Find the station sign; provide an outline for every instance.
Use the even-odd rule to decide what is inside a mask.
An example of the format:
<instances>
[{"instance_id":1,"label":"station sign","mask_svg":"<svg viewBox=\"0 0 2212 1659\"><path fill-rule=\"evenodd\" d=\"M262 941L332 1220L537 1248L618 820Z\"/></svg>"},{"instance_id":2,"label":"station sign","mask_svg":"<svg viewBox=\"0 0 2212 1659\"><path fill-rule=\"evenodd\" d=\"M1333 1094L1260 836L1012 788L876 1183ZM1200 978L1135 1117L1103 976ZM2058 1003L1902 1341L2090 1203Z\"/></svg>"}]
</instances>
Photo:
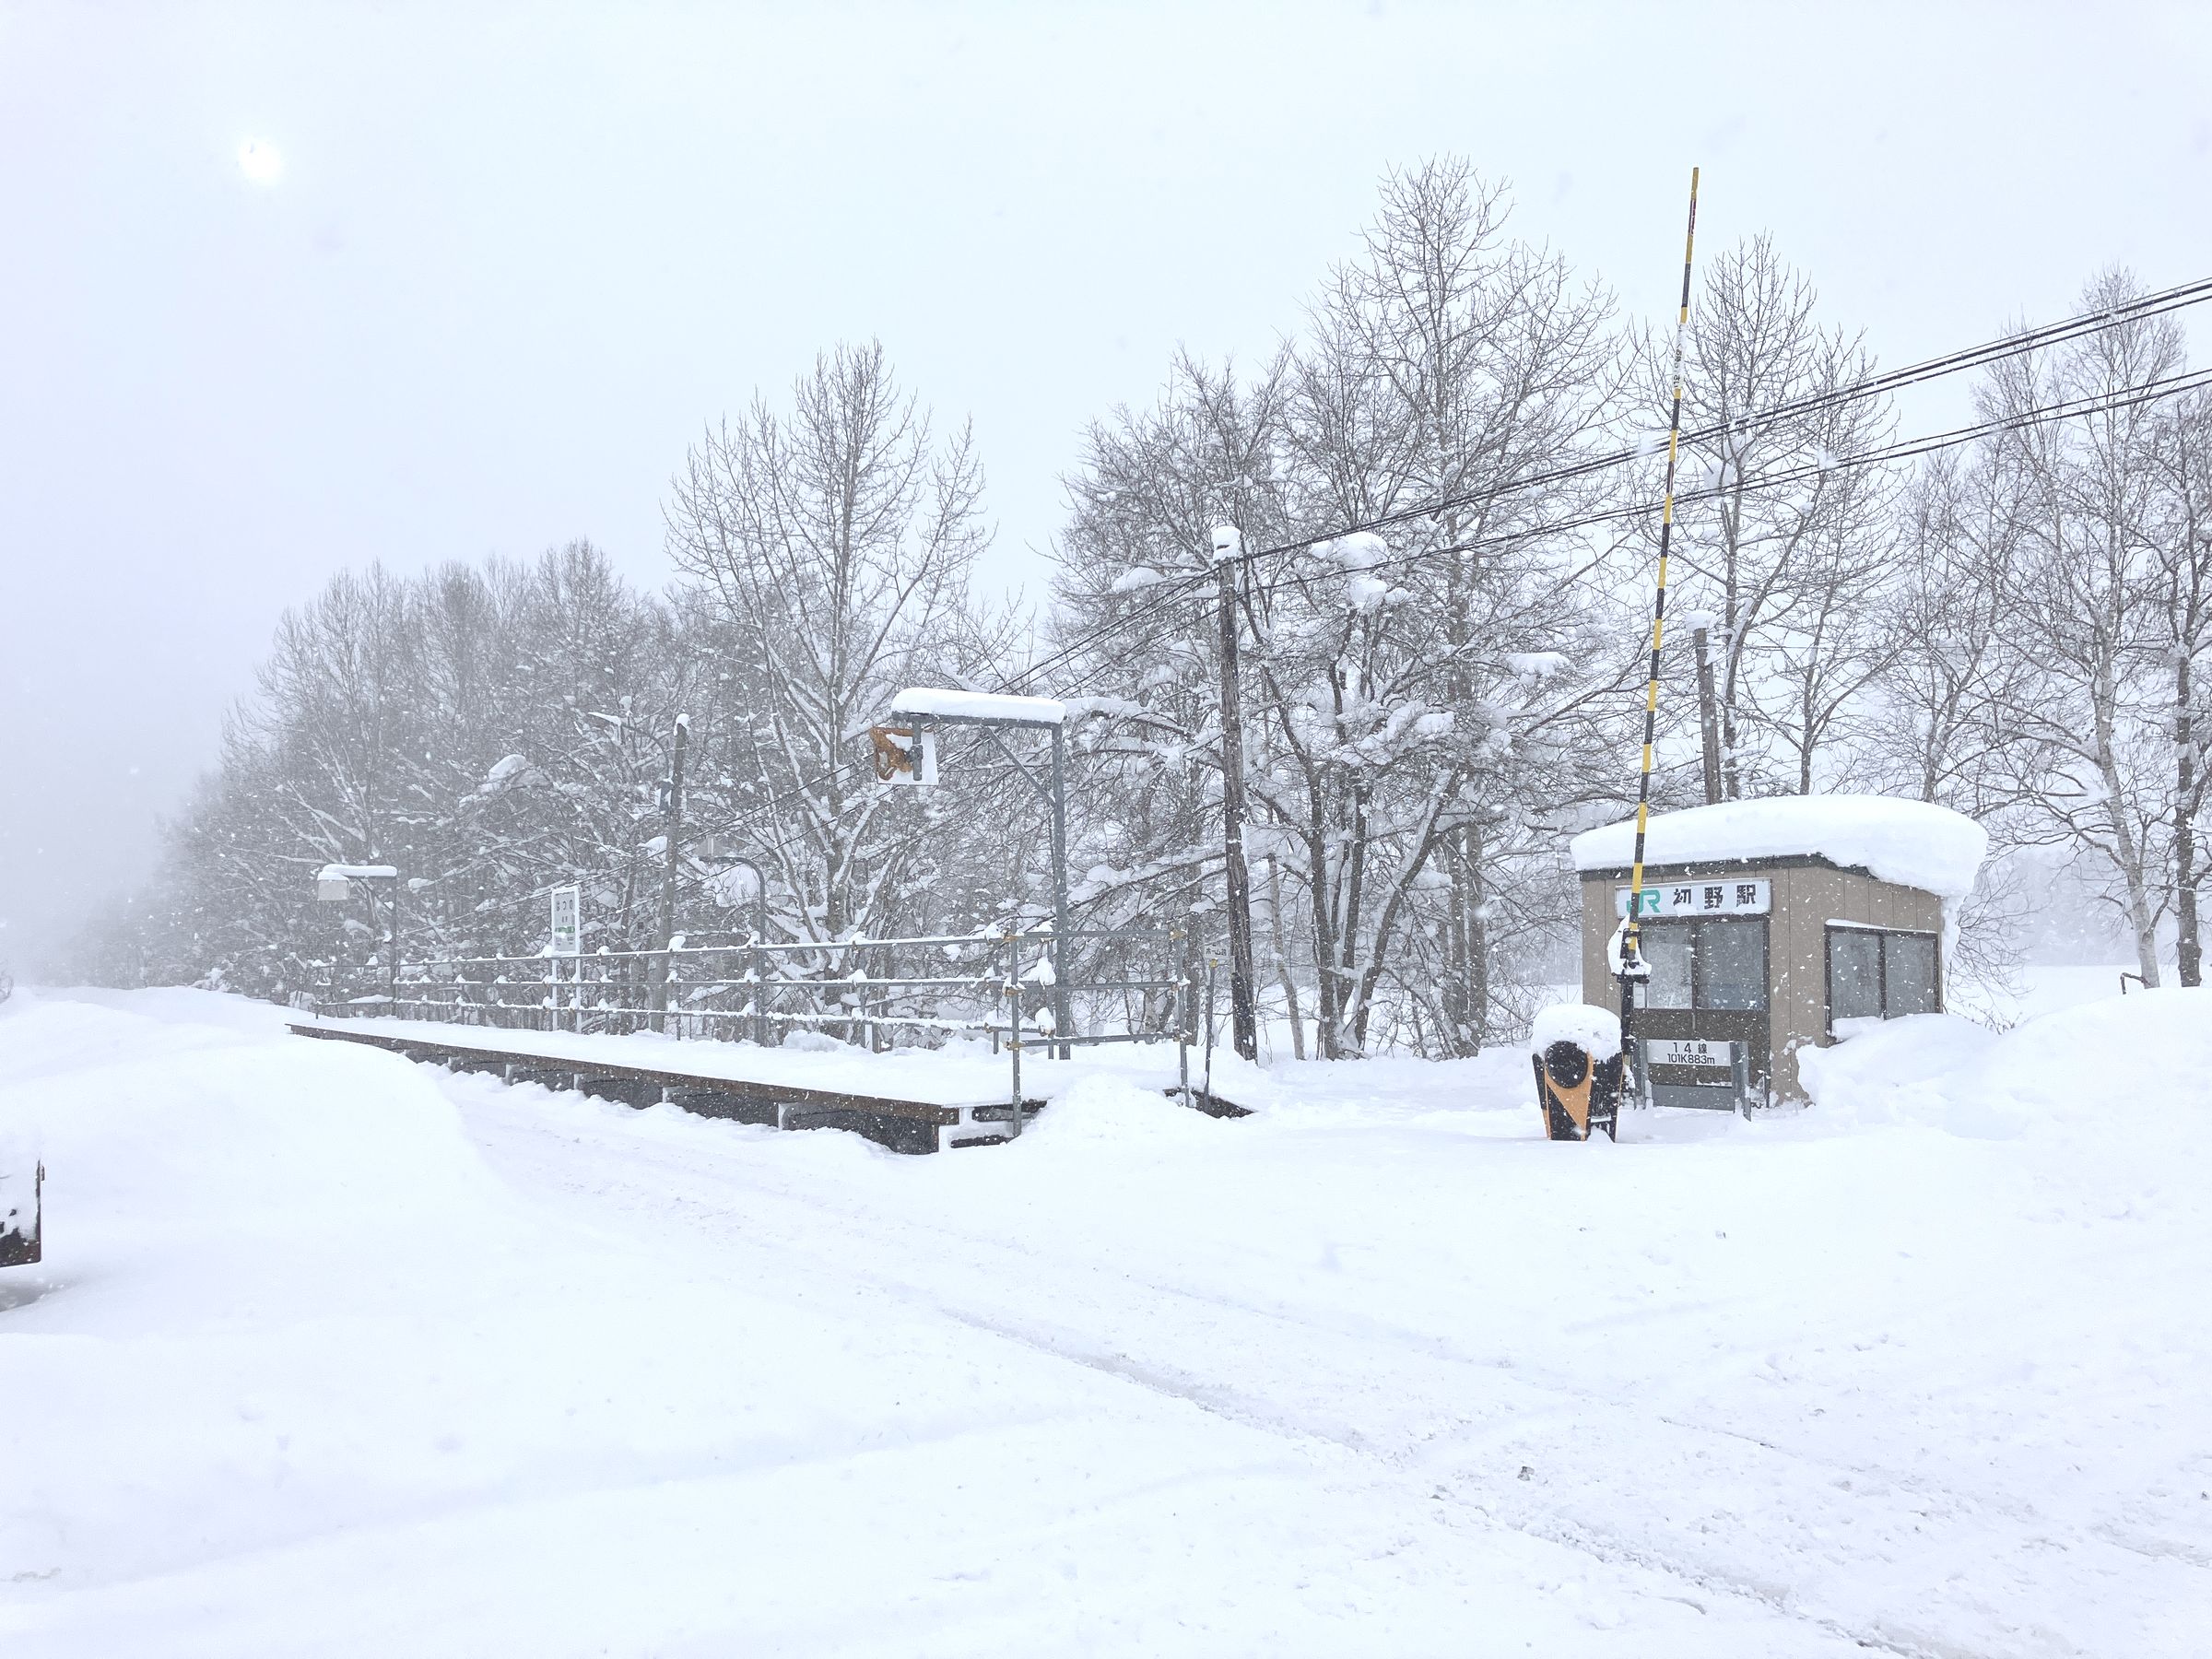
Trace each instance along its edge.
<instances>
[{"instance_id":1,"label":"station sign","mask_svg":"<svg viewBox=\"0 0 2212 1659\"><path fill-rule=\"evenodd\" d=\"M550 914L549 918L550 949L553 955L572 957L581 954L581 894L579 886L570 885L550 889Z\"/></svg>"},{"instance_id":2,"label":"station sign","mask_svg":"<svg viewBox=\"0 0 2212 1659\"><path fill-rule=\"evenodd\" d=\"M1751 915L1770 913L1771 899L1771 883L1764 879L1732 879L1648 884L1641 889L1640 917L1680 918L1700 915ZM1622 886L1615 890L1616 915L1626 918L1629 909L1630 888Z\"/></svg>"},{"instance_id":3,"label":"station sign","mask_svg":"<svg viewBox=\"0 0 2212 1659\"><path fill-rule=\"evenodd\" d=\"M1645 1039L1644 1054L1647 1065L1731 1071L1735 1068L1736 1044L1732 1041L1692 1039Z\"/></svg>"}]
</instances>

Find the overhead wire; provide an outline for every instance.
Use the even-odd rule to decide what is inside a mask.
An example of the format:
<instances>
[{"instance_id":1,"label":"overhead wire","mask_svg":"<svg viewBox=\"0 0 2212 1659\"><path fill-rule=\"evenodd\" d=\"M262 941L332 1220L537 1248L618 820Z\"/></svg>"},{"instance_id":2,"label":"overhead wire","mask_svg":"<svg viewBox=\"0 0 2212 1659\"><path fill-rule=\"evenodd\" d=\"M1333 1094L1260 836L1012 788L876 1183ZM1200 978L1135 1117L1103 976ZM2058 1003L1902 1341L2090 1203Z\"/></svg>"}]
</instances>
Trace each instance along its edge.
<instances>
[{"instance_id":1,"label":"overhead wire","mask_svg":"<svg viewBox=\"0 0 2212 1659\"><path fill-rule=\"evenodd\" d=\"M2212 300L2211 277L2016 333L1834 388L1692 428L1680 441L1693 444L1947 377ZM1684 503L1781 488L1813 477L1900 461L2013 429L2179 394L2212 383L2212 371L2196 371L2121 394L2094 394L1846 456L1830 457L1749 479L1680 493ZM1653 448L1639 444L1295 539L1229 556L1248 565L1500 500L1653 457ZM1211 568L1167 576L1144 587L1142 604L1080 634L1006 679L1002 690L1013 694L1105 637L1125 631L1134 619L1213 581ZM1384 569L1646 515L1652 503L1642 501L1378 559L1367 569ZM720 823L723 830L737 829L866 763L841 761ZM1301 574L1247 587L1247 593L1267 593L1311 580Z\"/></svg>"}]
</instances>

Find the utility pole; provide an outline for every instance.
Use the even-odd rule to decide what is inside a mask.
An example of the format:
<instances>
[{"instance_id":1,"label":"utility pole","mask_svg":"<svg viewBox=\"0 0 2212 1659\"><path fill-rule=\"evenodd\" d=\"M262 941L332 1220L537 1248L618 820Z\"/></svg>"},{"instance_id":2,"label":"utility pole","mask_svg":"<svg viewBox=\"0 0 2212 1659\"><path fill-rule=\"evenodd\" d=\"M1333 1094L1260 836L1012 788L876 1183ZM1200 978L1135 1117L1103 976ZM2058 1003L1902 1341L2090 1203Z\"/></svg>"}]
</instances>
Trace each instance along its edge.
<instances>
[{"instance_id":1,"label":"utility pole","mask_svg":"<svg viewBox=\"0 0 2212 1659\"><path fill-rule=\"evenodd\" d=\"M688 713L677 716L670 750L670 771L665 801L664 865L658 927L659 949L654 959L652 1000L652 1027L656 1032L665 1030L676 918L676 893L679 865L688 721Z\"/></svg>"},{"instance_id":2,"label":"utility pole","mask_svg":"<svg viewBox=\"0 0 2212 1659\"><path fill-rule=\"evenodd\" d=\"M1701 620L1693 632L1701 740L1703 793L1706 805L1717 804L1723 799L1719 725L1713 673L1709 650L1709 628Z\"/></svg>"},{"instance_id":3,"label":"utility pole","mask_svg":"<svg viewBox=\"0 0 2212 1659\"><path fill-rule=\"evenodd\" d=\"M1243 730L1239 665L1238 579L1242 561L1242 537L1235 526L1215 525L1211 539L1218 581L1220 671L1220 708L1225 853L1233 1044L1245 1060L1258 1059L1250 883L1244 840L1246 810L1242 741Z\"/></svg>"}]
</instances>

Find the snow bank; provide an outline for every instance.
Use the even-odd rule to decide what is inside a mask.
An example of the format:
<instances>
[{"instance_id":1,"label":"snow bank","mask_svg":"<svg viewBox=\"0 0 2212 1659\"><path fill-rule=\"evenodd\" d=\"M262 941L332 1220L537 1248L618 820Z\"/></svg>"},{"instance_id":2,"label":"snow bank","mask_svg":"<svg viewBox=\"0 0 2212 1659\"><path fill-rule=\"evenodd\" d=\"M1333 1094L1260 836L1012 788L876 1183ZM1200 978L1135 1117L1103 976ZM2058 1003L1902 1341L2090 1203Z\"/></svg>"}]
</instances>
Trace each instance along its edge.
<instances>
[{"instance_id":1,"label":"snow bank","mask_svg":"<svg viewBox=\"0 0 2212 1659\"><path fill-rule=\"evenodd\" d=\"M1029 1150L1066 1147L1074 1157L1094 1156L1101 1148L1139 1147L1149 1144L1218 1143L1221 1135L1235 1133L1235 1124L1187 1107L1159 1090L1140 1088L1123 1078L1095 1073L1077 1079L1043 1112L1026 1123L1021 1141Z\"/></svg>"},{"instance_id":2,"label":"snow bank","mask_svg":"<svg viewBox=\"0 0 2212 1659\"><path fill-rule=\"evenodd\" d=\"M362 1048L269 1035L270 1011L233 999L110 994L100 1007L0 1009L0 1123L48 1136L48 1263L0 1275L0 1651L16 1659L147 1653L226 1659L726 1654L1461 1654L1478 1606L1482 1652L1726 1659L1889 1652L2144 1658L2201 1651L2212 1554L2203 1428L2212 1330L2197 1313L2212 1220L2206 993L2100 1003L1996 1037L1958 1020L1897 1020L1820 1053L1821 1110L1747 1121L1719 1113L1630 1112L1617 1157L1545 1144L1518 1045L1457 1062L1216 1063L1216 1085L1265 1114L1222 1124L1093 1066L1011 1147L903 1159L846 1135L792 1135L435 1073ZM1927 1117L1980 1101L2020 1132L1995 1138Z\"/></svg>"},{"instance_id":3,"label":"snow bank","mask_svg":"<svg viewBox=\"0 0 2212 1659\"><path fill-rule=\"evenodd\" d=\"M1540 1056L1555 1042L1564 1041L1577 1045L1602 1061L1619 1053L1619 1012L1585 1004L1557 1004L1541 1009L1533 1021L1528 1044L1531 1053Z\"/></svg>"},{"instance_id":4,"label":"snow bank","mask_svg":"<svg viewBox=\"0 0 2212 1659\"><path fill-rule=\"evenodd\" d=\"M2160 990L2087 1003L2032 1018L2002 1036L1955 1016L1935 1014L1855 1023L1839 1044L1799 1052L1800 1075L1816 1106L1848 1125L1917 1124L1983 1140L2049 1135L2072 1140L2171 1133L2196 1135L2212 1124L2212 988Z\"/></svg>"},{"instance_id":5,"label":"snow bank","mask_svg":"<svg viewBox=\"0 0 2212 1659\"><path fill-rule=\"evenodd\" d=\"M1747 858L1817 855L1846 868L1862 868L1879 879L1920 888L1951 900L1970 894L1987 851L1987 834L1978 823L1947 808L1917 801L1871 795L1811 795L1728 802L1655 816L1647 823L1646 865L1719 863ZM1633 857L1634 822L1629 819L1580 834L1571 843L1577 871L1628 869Z\"/></svg>"},{"instance_id":6,"label":"snow bank","mask_svg":"<svg viewBox=\"0 0 2212 1659\"><path fill-rule=\"evenodd\" d=\"M900 691L891 703L891 713L979 721L999 721L1055 727L1065 723L1066 703L1055 699L1009 694L985 693L943 688L910 688Z\"/></svg>"}]
</instances>

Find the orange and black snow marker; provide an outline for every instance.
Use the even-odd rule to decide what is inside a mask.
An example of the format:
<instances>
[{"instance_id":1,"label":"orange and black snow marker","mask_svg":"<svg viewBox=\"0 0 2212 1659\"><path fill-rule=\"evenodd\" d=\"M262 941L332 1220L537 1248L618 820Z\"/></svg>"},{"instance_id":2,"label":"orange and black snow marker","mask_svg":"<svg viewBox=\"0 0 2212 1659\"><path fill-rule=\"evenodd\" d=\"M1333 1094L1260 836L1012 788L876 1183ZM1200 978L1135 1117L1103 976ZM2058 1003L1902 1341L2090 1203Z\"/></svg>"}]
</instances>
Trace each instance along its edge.
<instances>
[{"instance_id":1,"label":"orange and black snow marker","mask_svg":"<svg viewBox=\"0 0 2212 1659\"><path fill-rule=\"evenodd\" d=\"M1594 1127L1600 1127L1616 1139L1622 1063L1618 1055L1598 1062L1580 1043L1563 1040L1550 1043L1541 1054L1532 1056L1548 1140L1588 1140Z\"/></svg>"}]
</instances>

